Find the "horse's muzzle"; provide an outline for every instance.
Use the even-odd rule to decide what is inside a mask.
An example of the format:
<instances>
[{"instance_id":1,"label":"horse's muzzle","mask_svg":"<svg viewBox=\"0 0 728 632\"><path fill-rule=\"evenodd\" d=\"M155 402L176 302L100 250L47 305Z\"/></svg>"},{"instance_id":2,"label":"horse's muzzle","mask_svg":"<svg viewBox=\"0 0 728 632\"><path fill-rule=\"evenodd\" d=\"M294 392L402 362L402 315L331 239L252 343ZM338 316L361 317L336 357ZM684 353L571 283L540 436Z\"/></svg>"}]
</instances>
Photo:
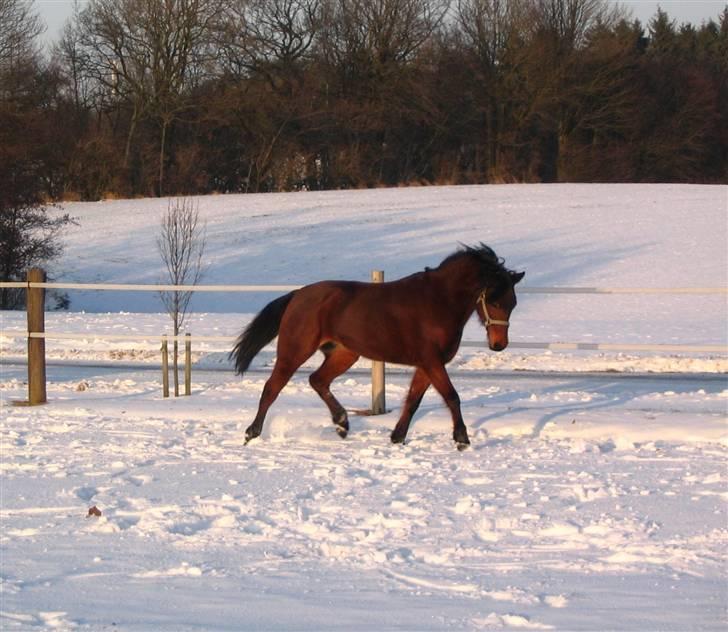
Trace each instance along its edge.
<instances>
[{"instance_id":1,"label":"horse's muzzle","mask_svg":"<svg viewBox=\"0 0 728 632\"><path fill-rule=\"evenodd\" d=\"M507 328L495 327L489 328L487 337L489 349L496 352L503 351L507 347L509 342Z\"/></svg>"}]
</instances>

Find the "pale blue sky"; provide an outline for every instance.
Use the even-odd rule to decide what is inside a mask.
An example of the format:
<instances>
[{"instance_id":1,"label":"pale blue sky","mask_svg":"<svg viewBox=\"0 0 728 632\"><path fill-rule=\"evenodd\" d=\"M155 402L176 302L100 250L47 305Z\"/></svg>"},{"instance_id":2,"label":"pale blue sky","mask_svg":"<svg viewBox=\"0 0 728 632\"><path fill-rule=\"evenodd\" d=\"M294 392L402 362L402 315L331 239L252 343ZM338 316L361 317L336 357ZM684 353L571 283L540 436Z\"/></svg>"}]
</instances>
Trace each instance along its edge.
<instances>
[{"instance_id":1,"label":"pale blue sky","mask_svg":"<svg viewBox=\"0 0 728 632\"><path fill-rule=\"evenodd\" d=\"M726 5L726 0L620 0L620 3L630 9L634 17L638 19L644 24L655 14L658 5L679 23L687 21L692 22L697 25L710 18L716 19ZM73 6L73 0L35 0L35 5L40 15L49 28L45 38L49 41L54 41L66 20L72 14ZM88 0L79 0L80 7Z\"/></svg>"},{"instance_id":2,"label":"pale blue sky","mask_svg":"<svg viewBox=\"0 0 728 632\"><path fill-rule=\"evenodd\" d=\"M638 19L645 25L653 17L659 5L673 19L679 23L686 22L691 22L697 25L712 18L716 20L723 9L728 3L724 0L621 0L619 3L631 10L634 17Z\"/></svg>"}]
</instances>

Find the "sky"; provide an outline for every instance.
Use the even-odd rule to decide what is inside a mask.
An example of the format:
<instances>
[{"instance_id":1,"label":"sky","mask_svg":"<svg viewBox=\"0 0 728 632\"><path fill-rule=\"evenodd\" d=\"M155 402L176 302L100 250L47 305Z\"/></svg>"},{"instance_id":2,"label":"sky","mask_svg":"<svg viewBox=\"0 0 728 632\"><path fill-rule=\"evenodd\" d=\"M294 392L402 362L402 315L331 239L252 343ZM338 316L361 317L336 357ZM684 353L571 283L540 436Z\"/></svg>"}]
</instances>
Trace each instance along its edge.
<instances>
[{"instance_id":1,"label":"sky","mask_svg":"<svg viewBox=\"0 0 728 632\"><path fill-rule=\"evenodd\" d=\"M728 3L724 0L621 0L620 4L632 11L633 16L645 24L653 17L659 5L670 17L679 23L691 22L697 25L711 18L716 19L723 9Z\"/></svg>"},{"instance_id":2,"label":"sky","mask_svg":"<svg viewBox=\"0 0 728 632\"><path fill-rule=\"evenodd\" d=\"M658 5L679 23L686 22L691 22L697 25L710 18L716 19L726 4L726 0L621 0L620 3L632 11L633 16L645 24L653 17L657 9ZM73 10L73 0L35 0L35 4L41 17L45 21L48 28L46 35L46 41L55 41L63 25ZM87 0L79 0L80 7L84 5Z\"/></svg>"}]
</instances>

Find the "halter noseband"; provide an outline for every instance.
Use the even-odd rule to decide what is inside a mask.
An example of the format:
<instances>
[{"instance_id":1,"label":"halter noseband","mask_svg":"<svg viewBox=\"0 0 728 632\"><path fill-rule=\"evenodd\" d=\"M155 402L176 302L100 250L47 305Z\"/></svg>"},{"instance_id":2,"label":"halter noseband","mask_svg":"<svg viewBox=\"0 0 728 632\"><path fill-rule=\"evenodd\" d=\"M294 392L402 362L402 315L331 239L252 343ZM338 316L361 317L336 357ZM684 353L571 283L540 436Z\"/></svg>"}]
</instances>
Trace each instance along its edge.
<instances>
[{"instance_id":1,"label":"halter noseband","mask_svg":"<svg viewBox=\"0 0 728 632\"><path fill-rule=\"evenodd\" d=\"M499 320L491 318L488 312L486 302L486 298L487 290L484 290L479 296L477 300L481 305L483 313L485 320L485 326L486 328L492 325L498 325L508 327L510 322L507 320Z\"/></svg>"}]
</instances>

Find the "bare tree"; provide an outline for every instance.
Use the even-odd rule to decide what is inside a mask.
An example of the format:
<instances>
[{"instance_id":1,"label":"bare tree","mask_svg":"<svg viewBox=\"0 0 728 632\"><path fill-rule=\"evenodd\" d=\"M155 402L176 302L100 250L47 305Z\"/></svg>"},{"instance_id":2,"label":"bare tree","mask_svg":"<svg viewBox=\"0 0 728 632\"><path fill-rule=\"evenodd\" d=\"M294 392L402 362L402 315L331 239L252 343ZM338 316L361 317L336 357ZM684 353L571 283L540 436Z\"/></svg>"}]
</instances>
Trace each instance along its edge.
<instances>
[{"instance_id":1,"label":"bare tree","mask_svg":"<svg viewBox=\"0 0 728 632\"><path fill-rule=\"evenodd\" d=\"M301 105L311 101L310 86L305 85L313 56L314 43L320 29L322 0L229 0L217 25L218 69L235 95L226 110L239 121L246 173L242 177L246 190L255 191L277 187L274 171L277 164L286 163L298 149L296 136L303 127L307 113Z\"/></svg>"},{"instance_id":2,"label":"bare tree","mask_svg":"<svg viewBox=\"0 0 728 632\"><path fill-rule=\"evenodd\" d=\"M197 285L202 274L202 259L206 242L205 226L200 224L198 207L188 197L174 202L170 201L162 220L160 233L157 239L157 247L166 269L168 283L174 285ZM160 296L173 322L174 346L173 359L175 396L179 396L178 353L178 343L177 338L182 330L187 316L187 312L193 291L189 290L176 290L168 292L161 292Z\"/></svg>"},{"instance_id":3,"label":"bare tree","mask_svg":"<svg viewBox=\"0 0 728 632\"><path fill-rule=\"evenodd\" d=\"M100 110L113 94L111 90L106 90L104 84L98 81L91 70L93 62L91 52L84 45L87 40L82 30L81 9L78 0L74 0L72 17L66 22L61 32L59 40L53 46L53 60L65 77L69 92L77 111L86 111L94 107Z\"/></svg>"},{"instance_id":4,"label":"bare tree","mask_svg":"<svg viewBox=\"0 0 728 632\"><path fill-rule=\"evenodd\" d=\"M353 70L359 75L385 77L396 66L412 60L416 54L433 35L444 19L449 8L450 0L328 0L325 9L326 28L323 40L323 49L329 63L349 73Z\"/></svg>"},{"instance_id":5,"label":"bare tree","mask_svg":"<svg viewBox=\"0 0 728 632\"><path fill-rule=\"evenodd\" d=\"M317 49L324 90L322 97L332 112L336 127L334 135L336 146L332 144L321 153L325 167L324 178L345 182L350 186L370 186L376 183L392 183L401 169L409 174L417 170L410 167L419 160L407 148L421 122L431 111L430 104L421 98L428 71L427 54L445 18L450 0L325 0L323 27ZM400 125L410 112L419 119L408 131Z\"/></svg>"},{"instance_id":6,"label":"bare tree","mask_svg":"<svg viewBox=\"0 0 728 632\"><path fill-rule=\"evenodd\" d=\"M612 28L624 11L620 5L609 4L604 0L531 0L527 14L528 25L524 49L527 57L527 71L530 81L527 85L524 101L529 105L523 109L521 128L537 129L535 146L531 150L534 155L540 156L540 165L537 169L539 178L546 181L559 180L565 157L569 154L570 137L574 129L574 95L578 87L575 78L579 71L590 36L597 28Z\"/></svg>"},{"instance_id":7,"label":"bare tree","mask_svg":"<svg viewBox=\"0 0 728 632\"><path fill-rule=\"evenodd\" d=\"M483 88L477 92L476 99L481 102L481 108L484 121L482 128L487 149L485 174L488 179L501 177L500 166L501 153L515 108L513 85L519 82L519 67L523 61L521 50L527 3L523 0L458 0L455 13L456 20L453 25L474 68L476 78Z\"/></svg>"},{"instance_id":8,"label":"bare tree","mask_svg":"<svg viewBox=\"0 0 728 632\"><path fill-rule=\"evenodd\" d=\"M158 122L160 131L158 173L158 194L163 195L165 164L169 129L172 123L188 105L185 100L207 59L214 25L222 9L222 0L90 0L89 5L78 14L79 32L78 45L83 49L87 71L115 97L129 105L132 109L124 156L124 165L128 165L132 142L138 123L148 116Z\"/></svg>"},{"instance_id":9,"label":"bare tree","mask_svg":"<svg viewBox=\"0 0 728 632\"><path fill-rule=\"evenodd\" d=\"M37 37L46 30L38 15L33 11L33 3L27 0L0 0L0 71L6 72L15 65L19 63L26 63L28 59L36 56L38 50Z\"/></svg>"},{"instance_id":10,"label":"bare tree","mask_svg":"<svg viewBox=\"0 0 728 632\"><path fill-rule=\"evenodd\" d=\"M321 0L231 0L220 29L224 69L236 76L258 73L264 75L274 89L278 89L282 79L288 77L295 71L297 62L306 57L320 28L321 16Z\"/></svg>"}]
</instances>

